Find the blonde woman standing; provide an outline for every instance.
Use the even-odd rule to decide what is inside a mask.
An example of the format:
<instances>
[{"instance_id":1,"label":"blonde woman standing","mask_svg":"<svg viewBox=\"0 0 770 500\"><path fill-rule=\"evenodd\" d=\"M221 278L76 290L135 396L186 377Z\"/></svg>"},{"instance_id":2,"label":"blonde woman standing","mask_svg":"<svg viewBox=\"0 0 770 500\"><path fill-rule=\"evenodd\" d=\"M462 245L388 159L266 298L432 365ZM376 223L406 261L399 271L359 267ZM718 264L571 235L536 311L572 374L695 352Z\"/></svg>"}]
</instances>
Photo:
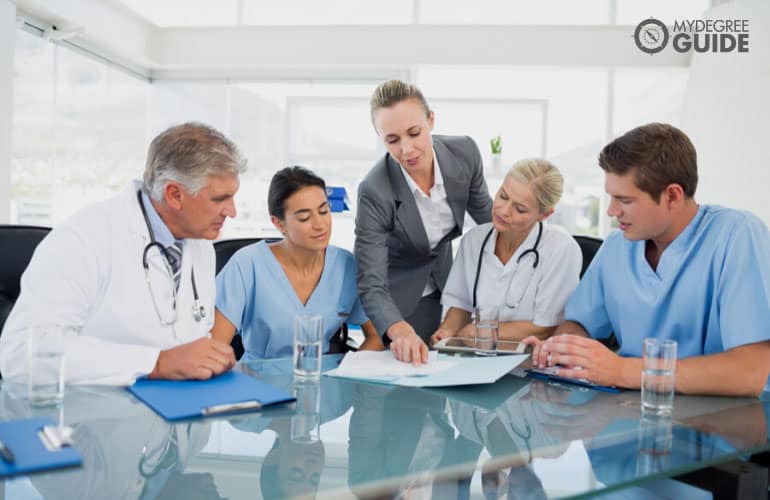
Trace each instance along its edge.
<instances>
[{"instance_id":1,"label":"blonde woman standing","mask_svg":"<svg viewBox=\"0 0 770 500\"><path fill-rule=\"evenodd\" d=\"M432 136L435 117L422 93L415 86L393 79L378 86L371 99L371 117L375 129L388 151L373 167L359 186L356 225L355 253L357 262L359 294L367 314L379 332L384 332L395 356L403 361L418 363L427 362L427 342L441 321L440 296L452 264L451 240L461 235L466 211L478 224L490 221L492 203L483 175L483 166L478 148L470 137Z\"/></svg>"},{"instance_id":2,"label":"blonde woman standing","mask_svg":"<svg viewBox=\"0 0 770 500\"><path fill-rule=\"evenodd\" d=\"M432 342L454 336L474 336L471 331L462 332L464 328L470 328L471 311L475 308L498 308L500 325L499 339L520 340L531 335L546 339L563 319L565 305L578 283L582 260L580 248L572 236L561 228L547 224L546 219L552 215L563 191L563 177L556 167L543 159L528 159L517 162L507 174L494 199L492 210L492 222L472 229L462 239L459 250L442 295L442 304L449 309L443 322L431 338Z\"/></svg>"}]
</instances>

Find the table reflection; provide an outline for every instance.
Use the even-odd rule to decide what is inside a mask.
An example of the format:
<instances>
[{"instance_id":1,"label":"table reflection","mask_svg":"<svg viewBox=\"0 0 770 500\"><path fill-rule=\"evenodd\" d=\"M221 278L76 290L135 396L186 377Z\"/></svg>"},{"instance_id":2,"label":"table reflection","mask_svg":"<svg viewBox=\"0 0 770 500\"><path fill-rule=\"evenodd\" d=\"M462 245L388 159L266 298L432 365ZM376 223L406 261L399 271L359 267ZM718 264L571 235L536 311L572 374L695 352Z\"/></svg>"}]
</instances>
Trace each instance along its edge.
<instances>
[{"instance_id":1,"label":"table reflection","mask_svg":"<svg viewBox=\"0 0 770 500\"><path fill-rule=\"evenodd\" d=\"M635 485L650 477L665 477L768 447L766 403L756 399L677 396L671 418L646 417L640 413L638 390L612 394L508 375L495 384L435 389L404 388L325 377L317 381L294 380L290 360L241 364L238 369L295 394L298 403L237 415L170 425L122 389L68 387L61 409L33 409L4 382L0 394L0 417L6 419L48 415L58 422L75 427L75 444L85 460L82 468L31 475L19 480L11 495L37 491L43 498L221 498L217 485L232 498L262 498L356 496L360 498L544 498L550 495L583 495L602 488ZM337 359L324 357L324 365L334 364ZM559 469L559 478L547 470Z\"/></svg>"},{"instance_id":2,"label":"table reflection","mask_svg":"<svg viewBox=\"0 0 770 500\"><path fill-rule=\"evenodd\" d=\"M388 496L385 492L403 496L418 495L417 491L429 490L433 481L434 471L442 467L448 459L447 450L454 442L454 430L448 420L445 397L425 391L406 388L363 384L356 387L349 429L349 465L348 482L351 488L361 498L381 495ZM390 485L381 492L357 489L360 485L385 479L403 477L397 486Z\"/></svg>"},{"instance_id":3,"label":"table reflection","mask_svg":"<svg viewBox=\"0 0 770 500\"><path fill-rule=\"evenodd\" d=\"M731 454L739 450L767 445L767 417L763 403L755 398L731 398L684 396L678 395L675 400L673 416L665 417L644 416L639 409L639 391L626 391L620 394L611 394L594 391L584 392L542 381L533 381L529 395L521 399L533 398L548 404L541 414L542 430L561 440L582 439L596 479L605 484L617 484L689 467L696 463Z\"/></svg>"},{"instance_id":4,"label":"table reflection","mask_svg":"<svg viewBox=\"0 0 770 500\"><path fill-rule=\"evenodd\" d=\"M300 497L314 497L318 492L320 481L325 465L325 452L321 425L338 418L350 409L353 398L353 383L324 377L319 380L293 379L291 364L273 364L269 365L247 365L242 367L244 372L260 378L293 394L297 399L295 404L228 419L231 425L241 431L259 434L271 430L276 436L272 446L263 459L259 475L259 480L262 497L266 499Z\"/></svg>"},{"instance_id":5,"label":"table reflection","mask_svg":"<svg viewBox=\"0 0 770 500\"><path fill-rule=\"evenodd\" d=\"M3 390L3 419L20 418L49 414L57 423L73 427L75 444L83 458L83 467L29 476L31 484L45 499L162 498L219 498L211 474L185 472L185 464L201 450L209 439L210 425L200 422L170 425L124 390L68 387L63 404L59 409L31 409L25 399L15 397L8 391Z\"/></svg>"}]
</instances>

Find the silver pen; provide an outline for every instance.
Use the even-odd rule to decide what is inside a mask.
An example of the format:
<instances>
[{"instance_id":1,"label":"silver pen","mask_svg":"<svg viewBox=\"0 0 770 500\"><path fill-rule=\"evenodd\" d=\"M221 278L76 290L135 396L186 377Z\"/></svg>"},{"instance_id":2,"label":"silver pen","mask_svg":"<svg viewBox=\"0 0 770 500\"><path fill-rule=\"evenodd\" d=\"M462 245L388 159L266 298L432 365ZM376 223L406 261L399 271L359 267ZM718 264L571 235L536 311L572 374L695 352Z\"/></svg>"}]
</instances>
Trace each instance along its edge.
<instances>
[{"instance_id":1,"label":"silver pen","mask_svg":"<svg viewBox=\"0 0 770 500\"><path fill-rule=\"evenodd\" d=\"M261 403L255 400L241 402L213 405L202 409L203 415L207 416L216 414L233 412L245 410L258 409L262 407Z\"/></svg>"}]
</instances>

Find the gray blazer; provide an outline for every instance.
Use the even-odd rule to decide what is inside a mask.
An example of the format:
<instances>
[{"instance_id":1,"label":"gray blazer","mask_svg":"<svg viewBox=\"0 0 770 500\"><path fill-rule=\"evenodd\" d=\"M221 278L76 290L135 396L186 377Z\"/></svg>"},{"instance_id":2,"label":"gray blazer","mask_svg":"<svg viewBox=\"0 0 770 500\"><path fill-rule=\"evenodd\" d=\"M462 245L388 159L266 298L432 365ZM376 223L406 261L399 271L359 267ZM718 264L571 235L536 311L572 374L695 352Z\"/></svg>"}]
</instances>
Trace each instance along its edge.
<instances>
[{"instance_id":1,"label":"gray blazer","mask_svg":"<svg viewBox=\"0 0 770 500\"><path fill-rule=\"evenodd\" d=\"M364 309L380 334L384 334L388 327L410 315L415 311L427 281L431 275L442 292L452 264L451 240L461 235L466 210L478 224L490 222L492 203L483 174L483 167L478 147L470 137L435 135L433 142L449 203L457 225L431 250L429 242L413 196L396 160L388 154L378 161L359 185L355 233L355 249L358 289Z\"/></svg>"}]
</instances>

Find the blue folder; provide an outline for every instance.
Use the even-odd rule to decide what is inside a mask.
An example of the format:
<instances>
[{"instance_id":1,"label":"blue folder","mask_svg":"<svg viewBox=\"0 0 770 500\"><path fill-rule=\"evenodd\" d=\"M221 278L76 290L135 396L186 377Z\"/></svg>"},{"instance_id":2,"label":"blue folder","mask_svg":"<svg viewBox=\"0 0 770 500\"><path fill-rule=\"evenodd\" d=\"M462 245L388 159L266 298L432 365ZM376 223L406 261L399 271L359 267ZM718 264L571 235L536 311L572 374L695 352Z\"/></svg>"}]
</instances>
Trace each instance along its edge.
<instances>
[{"instance_id":1,"label":"blue folder","mask_svg":"<svg viewBox=\"0 0 770 500\"><path fill-rule=\"evenodd\" d=\"M230 371L211 379L200 381L182 381L139 379L128 390L165 419L170 421L258 410L265 406L295 401L295 398L285 391L269 384L239 372Z\"/></svg>"},{"instance_id":2,"label":"blue folder","mask_svg":"<svg viewBox=\"0 0 770 500\"><path fill-rule=\"evenodd\" d=\"M595 390L602 392L615 393L619 393L622 391L618 388L613 386L604 386L592 383L588 380L565 377L561 376L541 370L531 368L525 370L529 377L542 380L564 383Z\"/></svg>"},{"instance_id":3,"label":"blue folder","mask_svg":"<svg viewBox=\"0 0 770 500\"><path fill-rule=\"evenodd\" d=\"M38 434L43 426L52 426L56 424L48 417L8 421L0 423L0 438L13 453L15 460L12 464L0 459L0 477L4 477L67 467L82 465L82 459L80 454L75 448L66 446L54 451L49 451L42 442Z\"/></svg>"}]
</instances>

